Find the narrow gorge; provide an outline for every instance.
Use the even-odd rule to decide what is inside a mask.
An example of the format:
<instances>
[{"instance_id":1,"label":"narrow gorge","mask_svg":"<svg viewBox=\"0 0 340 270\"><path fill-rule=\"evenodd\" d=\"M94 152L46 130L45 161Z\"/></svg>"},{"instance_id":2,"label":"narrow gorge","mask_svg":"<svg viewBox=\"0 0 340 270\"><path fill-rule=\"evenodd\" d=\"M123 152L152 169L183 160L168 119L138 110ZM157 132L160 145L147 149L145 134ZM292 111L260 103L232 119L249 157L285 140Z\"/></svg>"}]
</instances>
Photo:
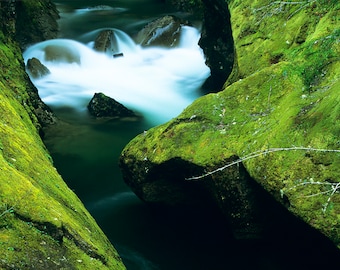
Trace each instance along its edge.
<instances>
[{"instance_id":1,"label":"narrow gorge","mask_svg":"<svg viewBox=\"0 0 340 270\"><path fill-rule=\"evenodd\" d=\"M338 264L340 241L340 199L339 190L340 136L339 77L340 33L339 2L332 0L276 1L200 0L88 1L10 0L0 2L0 86L0 269L127 269L131 270L204 269L326 269Z\"/></svg>"}]
</instances>

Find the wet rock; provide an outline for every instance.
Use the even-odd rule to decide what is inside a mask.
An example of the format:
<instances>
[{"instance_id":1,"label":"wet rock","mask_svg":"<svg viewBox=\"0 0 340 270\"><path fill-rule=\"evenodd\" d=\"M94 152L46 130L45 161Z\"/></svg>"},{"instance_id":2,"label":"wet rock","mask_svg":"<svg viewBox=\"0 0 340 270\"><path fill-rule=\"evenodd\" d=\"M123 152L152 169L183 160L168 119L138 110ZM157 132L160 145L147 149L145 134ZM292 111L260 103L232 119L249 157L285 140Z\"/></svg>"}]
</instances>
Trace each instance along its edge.
<instances>
[{"instance_id":1,"label":"wet rock","mask_svg":"<svg viewBox=\"0 0 340 270\"><path fill-rule=\"evenodd\" d=\"M181 25L184 24L178 17L168 15L151 22L144 27L138 34L136 38L137 43L141 44L143 46L155 46L174 47L178 44L180 39Z\"/></svg>"},{"instance_id":2,"label":"wet rock","mask_svg":"<svg viewBox=\"0 0 340 270\"><path fill-rule=\"evenodd\" d=\"M118 102L116 100L109 97L102 93L95 93L88 105L88 109L91 115L98 117L136 117L137 115L132 111L127 108Z\"/></svg>"},{"instance_id":3,"label":"wet rock","mask_svg":"<svg viewBox=\"0 0 340 270\"><path fill-rule=\"evenodd\" d=\"M98 51L99 52L103 52L105 53L114 55L114 54L118 53L117 50L118 47L116 38L113 30L105 30L101 31L95 40L94 45L94 50Z\"/></svg>"},{"instance_id":4,"label":"wet rock","mask_svg":"<svg viewBox=\"0 0 340 270\"><path fill-rule=\"evenodd\" d=\"M75 63L80 64L80 55L78 51L75 48L67 47L60 45L49 45L45 47L45 60L48 61L57 61L71 63Z\"/></svg>"},{"instance_id":5,"label":"wet rock","mask_svg":"<svg viewBox=\"0 0 340 270\"><path fill-rule=\"evenodd\" d=\"M36 58L32 58L27 61L27 70L30 76L34 78L39 78L44 76L50 74L50 70L39 61L40 60Z\"/></svg>"}]
</instances>

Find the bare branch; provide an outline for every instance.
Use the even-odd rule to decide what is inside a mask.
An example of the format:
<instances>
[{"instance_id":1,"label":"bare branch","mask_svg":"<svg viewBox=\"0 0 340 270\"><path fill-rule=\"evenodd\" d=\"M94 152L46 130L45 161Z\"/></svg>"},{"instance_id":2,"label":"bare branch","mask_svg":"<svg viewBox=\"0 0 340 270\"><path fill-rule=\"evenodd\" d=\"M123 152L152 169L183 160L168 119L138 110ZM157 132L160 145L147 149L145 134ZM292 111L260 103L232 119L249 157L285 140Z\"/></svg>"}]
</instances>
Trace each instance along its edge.
<instances>
[{"instance_id":1,"label":"bare branch","mask_svg":"<svg viewBox=\"0 0 340 270\"><path fill-rule=\"evenodd\" d=\"M301 5L300 7L288 16L288 20L289 19L294 15L307 6L313 3L319 1L317 0L308 0L306 1L274 1L270 3L269 4L258 8L254 8L253 11L255 13L260 13L260 18L258 19L260 20L255 23L258 24L263 20L266 18L286 12L285 7L290 6L294 6Z\"/></svg>"},{"instance_id":2,"label":"bare branch","mask_svg":"<svg viewBox=\"0 0 340 270\"><path fill-rule=\"evenodd\" d=\"M12 213L14 211L14 207L12 207L8 208L6 204L5 209L1 214L0 212L0 218L7 214L8 213Z\"/></svg>"},{"instance_id":3,"label":"bare branch","mask_svg":"<svg viewBox=\"0 0 340 270\"><path fill-rule=\"evenodd\" d=\"M199 176L195 176L184 179L187 180L199 180L208 176L212 175L216 173L224 170L234 165L238 165L238 164L251 159L255 158L271 153L282 151L306 151L327 152L340 153L340 150L336 149L323 149L307 147L297 147L293 147L283 148L270 148L265 150L261 150L249 153L249 154L242 157L223 166ZM311 181L306 181L295 185L287 189L281 189L280 192L282 198L285 192L301 187L309 185L316 185L327 186L329 189L325 191L321 191L313 194L304 196L305 198L329 194L329 195L325 204L323 204L322 212L325 213L329 205L334 194L340 191L340 182L333 183L327 182L316 181L310 180Z\"/></svg>"},{"instance_id":4,"label":"bare branch","mask_svg":"<svg viewBox=\"0 0 340 270\"><path fill-rule=\"evenodd\" d=\"M340 150L328 149L320 149L308 147L291 147L287 148L268 148L270 149L256 151L249 154L223 166L199 176L195 176L184 179L187 180L198 180L204 178L213 174L217 172L222 171L230 167L251 159L271 153L275 152L284 151L307 151L328 152L335 152L340 153Z\"/></svg>"}]
</instances>

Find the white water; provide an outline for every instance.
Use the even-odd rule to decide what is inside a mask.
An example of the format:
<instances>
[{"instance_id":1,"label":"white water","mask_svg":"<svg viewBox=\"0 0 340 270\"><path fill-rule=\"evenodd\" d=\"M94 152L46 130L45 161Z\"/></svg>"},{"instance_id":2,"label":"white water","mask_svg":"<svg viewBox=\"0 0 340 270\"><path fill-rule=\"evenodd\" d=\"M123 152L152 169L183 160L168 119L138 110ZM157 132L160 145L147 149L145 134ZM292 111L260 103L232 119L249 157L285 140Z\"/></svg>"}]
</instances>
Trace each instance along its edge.
<instances>
[{"instance_id":1,"label":"white water","mask_svg":"<svg viewBox=\"0 0 340 270\"><path fill-rule=\"evenodd\" d=\"M141 114L152 124L158 124L166 121L177 115L199 95L197 91L211 72L205 64L204 56L198 45L199 35L198 30L192 27L184 26L182 32L180 47L171 49L163 48L143 48L138 45L126 34L120 30L114 29L116 39L112 49L114 53L123 53L124 57L114 58L108 54L96 52L92 49L94 40L102 29L92 31L82 36L85 43L67 39L58 39L46 41L32 46L24 52L25 62L32 57L38 58L52 73L40 79L32 79L37 88L43 101L52 108L69 107L79 111L86 111L87 104L96 92L101 92L115 99L129 108ZM51 60L46 52L51 50L58 55Z\"/></svg>"}]
</instances>

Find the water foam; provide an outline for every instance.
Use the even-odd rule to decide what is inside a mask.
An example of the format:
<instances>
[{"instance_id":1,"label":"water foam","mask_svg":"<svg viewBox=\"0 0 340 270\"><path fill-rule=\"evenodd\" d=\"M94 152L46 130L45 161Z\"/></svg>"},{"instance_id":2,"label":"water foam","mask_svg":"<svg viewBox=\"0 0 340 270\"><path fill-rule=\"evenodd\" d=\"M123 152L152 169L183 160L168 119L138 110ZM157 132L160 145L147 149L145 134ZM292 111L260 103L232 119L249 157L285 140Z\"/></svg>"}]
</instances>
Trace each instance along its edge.
<instances>
[{"instance_id":1,"label":"water foam","mask_svg":"<svg viewBox=\"0 0 340 270\"><path fill-rule=\"evenodd\" d=\"M198 96L197 90L209 75L210 71L205 64L203 53L198 46L199 33L194 27L185 27L182 33L182 40L179 47L170 49L164 48L142 48L134 43L132 39L122 31L114 29L117 46L125 56L116 58L93 50L91 40L100 30L93 31L83 36L88 40L87 44L67 39L55 39L39 43L27 49L23 54L25 61L33 57L38 58L52 73L42 78L32 80L37 87L40 95L44 102L53 108L60 107L69 107L83 112L95 92L102 92L120 102L131 109L137 111L156 124L166 121L177 115ZM52 52L53 57L48 56Z\"/></svg>"}]
</instances>

